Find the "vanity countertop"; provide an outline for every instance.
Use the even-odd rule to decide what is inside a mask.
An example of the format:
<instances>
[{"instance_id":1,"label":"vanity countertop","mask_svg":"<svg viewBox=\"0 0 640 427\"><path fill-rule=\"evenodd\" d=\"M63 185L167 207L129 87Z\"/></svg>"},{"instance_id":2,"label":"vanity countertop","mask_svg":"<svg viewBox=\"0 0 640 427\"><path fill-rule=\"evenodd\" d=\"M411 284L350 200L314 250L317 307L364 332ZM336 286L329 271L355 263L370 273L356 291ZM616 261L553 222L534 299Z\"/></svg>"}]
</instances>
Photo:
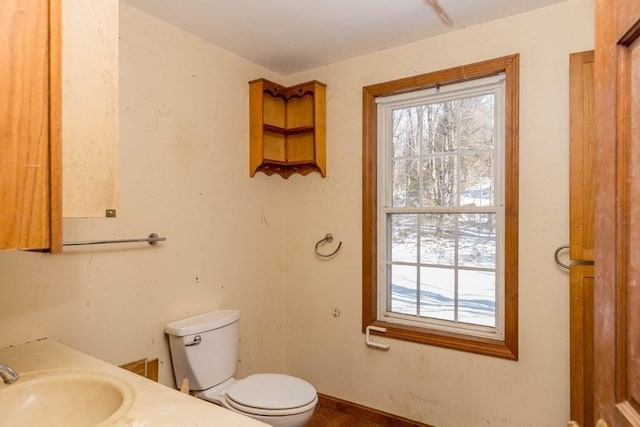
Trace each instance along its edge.
<instances>
[{"instance_id":1,"label":"vanity countertop","mask_svg":"<svg viewBox=\"0 0 640 427\"><path fill-rule=\"evenodd\" d=\"M250 427L267 426L265 424L157 383L83 353L50 339L41 340L0 349L0 362L13 368L21 375L28 376L29 372L62 369L77 370L95 372L115 378L129 385L133 391L133 401L129 409L119 418L99 425L144 427L159 426L194 427L199 426ZM0 383L0 391L11 386Z\"/></svg>"}]
</instances>

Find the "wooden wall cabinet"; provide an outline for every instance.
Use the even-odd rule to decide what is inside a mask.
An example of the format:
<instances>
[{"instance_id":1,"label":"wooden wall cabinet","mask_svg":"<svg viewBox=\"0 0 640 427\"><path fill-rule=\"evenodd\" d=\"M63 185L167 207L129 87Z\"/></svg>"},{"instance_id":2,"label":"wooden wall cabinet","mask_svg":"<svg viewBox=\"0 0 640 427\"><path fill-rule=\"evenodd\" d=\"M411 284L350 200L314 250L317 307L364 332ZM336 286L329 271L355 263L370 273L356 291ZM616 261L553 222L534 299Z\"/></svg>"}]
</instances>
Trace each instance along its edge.
<instances>
[{"instance_id":1,"label":"wooden wall cabinet","mask_svg":"<svg viewBox=\"0 0 640 427\"><path fill-rule=\"evenodd\" d=\"M596 421L593 408L594 372L594 268L593 264L594 258L595 188L595 167L594 70L594 50L570 54L570 230L570 305L570 385L571 419L584 426L593 426Z\"/></svg>"},{"instance_id":2,"label":"wooden wall cabinet","mask_svg":"<svg viewBox=\"0 0 640 427\"><path fill-rule=\"evenodd\" d=\"M62 242L61 187L61 86L60 63L61 0L8 0L0 3L0 179L0 249L22 249L60 251Z\"/></svg>"},{"instance_id":3,"label":"wooden wall cabinet","mask_svg":"<svg viewBox=\"0 0 640 427\"><path fill-rule=\"evenodd\" d=\"M289 87L283 86L264 79L249 81L250 89L250 176L254 176L258 170L270 175L276 173L286 178L295 173L305 175L315 171L326 177L326 85L317 81L312 81Z\"/></svg>"}]
</instances>

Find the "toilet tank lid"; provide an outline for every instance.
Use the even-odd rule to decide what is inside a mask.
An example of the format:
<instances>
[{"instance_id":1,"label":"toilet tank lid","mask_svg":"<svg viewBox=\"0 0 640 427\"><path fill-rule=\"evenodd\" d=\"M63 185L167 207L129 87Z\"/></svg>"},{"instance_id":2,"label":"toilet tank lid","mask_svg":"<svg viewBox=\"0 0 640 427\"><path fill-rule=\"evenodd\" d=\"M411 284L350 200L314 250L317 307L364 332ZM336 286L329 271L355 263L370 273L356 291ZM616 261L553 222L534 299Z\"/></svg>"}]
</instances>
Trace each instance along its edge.
<instances>
[{"instance_id":1,"label":"toilet tank lid","mask_svg":"<svg viewBox=\"0 0 640 427\"><path fill-rule=\"evenodd\" d=\"M168 334L176 336L183 336L196 334L216 329L231 324L239 319L240 312L237 310L217 310L193 316L172 322L166 325L164 331Z\"/></svg>"}]
</instances>

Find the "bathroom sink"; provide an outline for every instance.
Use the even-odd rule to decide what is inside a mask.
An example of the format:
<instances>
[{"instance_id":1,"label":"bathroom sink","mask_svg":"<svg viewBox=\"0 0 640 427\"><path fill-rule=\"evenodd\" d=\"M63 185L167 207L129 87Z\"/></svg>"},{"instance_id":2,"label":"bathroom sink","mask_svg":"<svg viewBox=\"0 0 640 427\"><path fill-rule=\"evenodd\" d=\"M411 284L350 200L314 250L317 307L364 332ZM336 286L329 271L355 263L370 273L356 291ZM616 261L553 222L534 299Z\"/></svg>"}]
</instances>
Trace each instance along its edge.
<instances>
[{"instance_id":1,"label":"bathroom sink","mask_svg":"<svg viewBox=\"0 0 640 427\"><path fill-rule=\"evenodd\" d=\"M69 427L96 426L113 422L124 415L133 402L133 391L126 383L119 379L105 374L95 372L60 369L24 373L16 383L3 386L0 381L0 427L61 426Z\"/></svg>"}]
</instances>

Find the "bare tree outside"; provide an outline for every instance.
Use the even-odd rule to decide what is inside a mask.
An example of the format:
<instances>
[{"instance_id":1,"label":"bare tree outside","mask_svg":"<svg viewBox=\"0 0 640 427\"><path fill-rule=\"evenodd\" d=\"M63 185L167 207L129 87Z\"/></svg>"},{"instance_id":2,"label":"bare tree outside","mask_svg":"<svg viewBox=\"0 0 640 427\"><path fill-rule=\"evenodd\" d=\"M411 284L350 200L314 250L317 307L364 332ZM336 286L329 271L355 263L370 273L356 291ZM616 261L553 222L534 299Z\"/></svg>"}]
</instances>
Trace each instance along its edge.
<instances>
[{"instance_id":1,"label":"bare tree outside","mask_svg":"<svg viewBox=\"0 0 640 427\"><path fill-rule=\"evenodd\" d=\"M424 213L394 213L390 215L391 255L390 253L392 287L389 311L419 316L495 327L496 223L495 213L489 209L483 213L481 208L469 213L469 207L493 207L495 203L495 166L494 95L492 93L394 109L392 116L392 208L424 208Z\"/></svg>"}]
</instances>

